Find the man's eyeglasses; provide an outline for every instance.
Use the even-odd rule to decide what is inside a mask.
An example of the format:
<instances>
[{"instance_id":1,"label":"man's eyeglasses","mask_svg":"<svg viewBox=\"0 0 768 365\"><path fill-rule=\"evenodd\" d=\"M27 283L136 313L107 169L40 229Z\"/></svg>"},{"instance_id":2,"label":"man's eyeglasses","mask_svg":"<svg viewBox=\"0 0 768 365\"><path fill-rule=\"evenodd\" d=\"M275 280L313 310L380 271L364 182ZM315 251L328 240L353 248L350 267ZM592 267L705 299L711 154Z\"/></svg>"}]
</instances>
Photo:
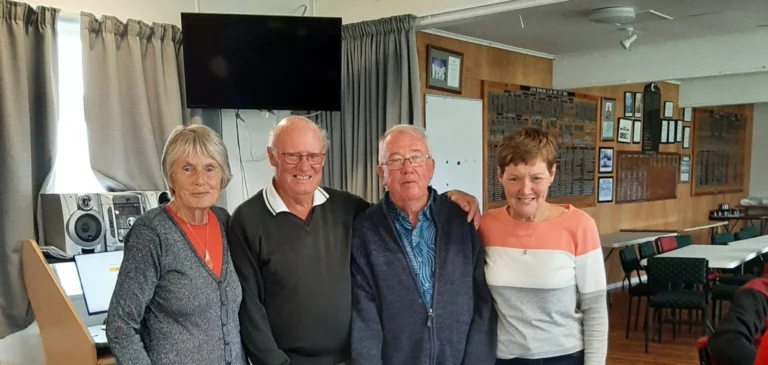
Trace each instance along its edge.
<instances>
[{"instance_id":1,"label":"man's eyeglasses","mask_svg":"<svg viewBox=\"0 0 768 365\"><path fill-rule=\"evenodd\" d=\"M415 155L417 156L412 156L408 158L394 158L386 161L386 166L391 170L397 170L403 168L405 161L409 161L412 167L419 167L425 165L430 156L426 155Z\"/></svg>"},{"instance_id":2,"label":"man's eyeglasses","mask_svg":"<svg viewBox=\"0 0 768 365\"><path fill-rule=\"evenodd\" d=\"M282 155L285 163L292 165L298 165L301 161L305 156L310 165L318 165L323 163L325 154L323 153L314 153L302 154L298 153L284 152L274 149L278 153Z\"/></svg>"}]
</instances>

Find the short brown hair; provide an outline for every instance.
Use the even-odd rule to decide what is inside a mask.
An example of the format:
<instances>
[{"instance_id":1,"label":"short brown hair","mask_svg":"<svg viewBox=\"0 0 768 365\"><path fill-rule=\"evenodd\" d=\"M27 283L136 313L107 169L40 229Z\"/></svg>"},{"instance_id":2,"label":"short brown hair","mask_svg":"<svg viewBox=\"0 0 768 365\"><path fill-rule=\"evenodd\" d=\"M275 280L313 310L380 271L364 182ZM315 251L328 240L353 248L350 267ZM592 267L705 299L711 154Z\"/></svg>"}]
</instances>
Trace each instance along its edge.
<instances>
[{"instance_id":1,"label":"short brown hair","mask_svg":"<svg viewBox=\"0 0 768 365\"><path fill-rule=\"evenodd\" d=\"M546 132L537 128L527 127L518 130L504 137L497 150L497 164L502 174L508 165L512 165L525 164L526 165L540 159L546 164L547 168L551 171L555 164L557 155L557 148L553 139Z\"/></svg>"}]
</instances>

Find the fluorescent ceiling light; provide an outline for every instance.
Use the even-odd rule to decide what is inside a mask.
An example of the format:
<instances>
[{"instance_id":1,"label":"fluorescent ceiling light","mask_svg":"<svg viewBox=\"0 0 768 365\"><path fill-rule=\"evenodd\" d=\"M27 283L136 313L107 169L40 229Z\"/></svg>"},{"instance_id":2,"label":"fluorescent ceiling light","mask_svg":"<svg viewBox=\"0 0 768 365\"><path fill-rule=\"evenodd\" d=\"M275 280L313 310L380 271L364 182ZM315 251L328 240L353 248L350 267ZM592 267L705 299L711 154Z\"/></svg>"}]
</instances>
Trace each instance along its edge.
<instances>
[{"instance_id":1,"label":"fluorescent ceiling light","mask_svg":"<svg viewBox=\"0 0 768 365\"><path fill-rule=\"evenodd\" d=\"M536 7L565 2L569 0L514 0L510 1L505 1L467 7L424 15L417 18L416 27L421 28L438 27L447 23L451 23L476 17L479 17L504 12Z\"/></svg>"}]
</instances>

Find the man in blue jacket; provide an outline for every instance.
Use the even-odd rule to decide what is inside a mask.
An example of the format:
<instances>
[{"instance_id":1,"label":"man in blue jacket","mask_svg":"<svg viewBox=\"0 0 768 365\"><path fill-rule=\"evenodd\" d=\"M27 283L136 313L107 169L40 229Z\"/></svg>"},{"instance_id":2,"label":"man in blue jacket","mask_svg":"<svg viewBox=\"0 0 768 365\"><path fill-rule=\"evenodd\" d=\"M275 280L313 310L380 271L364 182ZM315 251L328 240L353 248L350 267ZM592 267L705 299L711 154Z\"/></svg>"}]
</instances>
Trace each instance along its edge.
<instances>
[{"instance_id":1,"label":"man in blue jacket","mask_svg":"<svg viewBox=\"0 0 768 365\"><path fill-rule=\"evenodd\" d=\"M398 125L387 131L379 143L379 162L377 172L388 192L375 206L359 216L354 225L352 243L352 281L353 295L352 332L352 363L371 365L491 365L495 363L496 347L496 315L484 273L484 251L474 226L466 222L466 214L457 206L439 195L429 185L436 164L430 155L425 134L420 128L408 125Z\"/></svg>"}]
</instances>

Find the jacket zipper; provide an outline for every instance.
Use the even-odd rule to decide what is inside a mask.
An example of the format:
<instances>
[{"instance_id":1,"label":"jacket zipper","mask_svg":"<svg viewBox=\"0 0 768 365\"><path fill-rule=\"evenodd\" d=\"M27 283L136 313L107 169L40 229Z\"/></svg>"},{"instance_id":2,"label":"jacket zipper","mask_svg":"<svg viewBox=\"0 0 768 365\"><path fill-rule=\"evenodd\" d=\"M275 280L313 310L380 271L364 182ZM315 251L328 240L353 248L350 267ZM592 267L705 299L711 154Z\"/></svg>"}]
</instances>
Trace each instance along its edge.
<instances>
[{"instance_id":1,"label":"jacket zipper","mask_svg":"<svg viewBox=\"0 0 768 365\"><path fill-rule=\"evenodd\" d=\"M435 295L437 287L439 247L438 243L439 231L437 224L435 224L435 255L433 271L433 284L431 305L426 308L426 298L421 290L419 282L408 258L408 254L403 244L400 240L395 226L392 220L388 219L391 229L394 234L395 239L403 254L403 258L410 272L417 290L423 301L428 316L427 325L429 331L430 343L430 365L436 365L436 336L433 324L434 324L434 314L433 310L435 301ZM431 214L433 222L436 222L433 211ZM389 215L384 206L385 214L389 217Z\"/></svg>"}]
</instances>

